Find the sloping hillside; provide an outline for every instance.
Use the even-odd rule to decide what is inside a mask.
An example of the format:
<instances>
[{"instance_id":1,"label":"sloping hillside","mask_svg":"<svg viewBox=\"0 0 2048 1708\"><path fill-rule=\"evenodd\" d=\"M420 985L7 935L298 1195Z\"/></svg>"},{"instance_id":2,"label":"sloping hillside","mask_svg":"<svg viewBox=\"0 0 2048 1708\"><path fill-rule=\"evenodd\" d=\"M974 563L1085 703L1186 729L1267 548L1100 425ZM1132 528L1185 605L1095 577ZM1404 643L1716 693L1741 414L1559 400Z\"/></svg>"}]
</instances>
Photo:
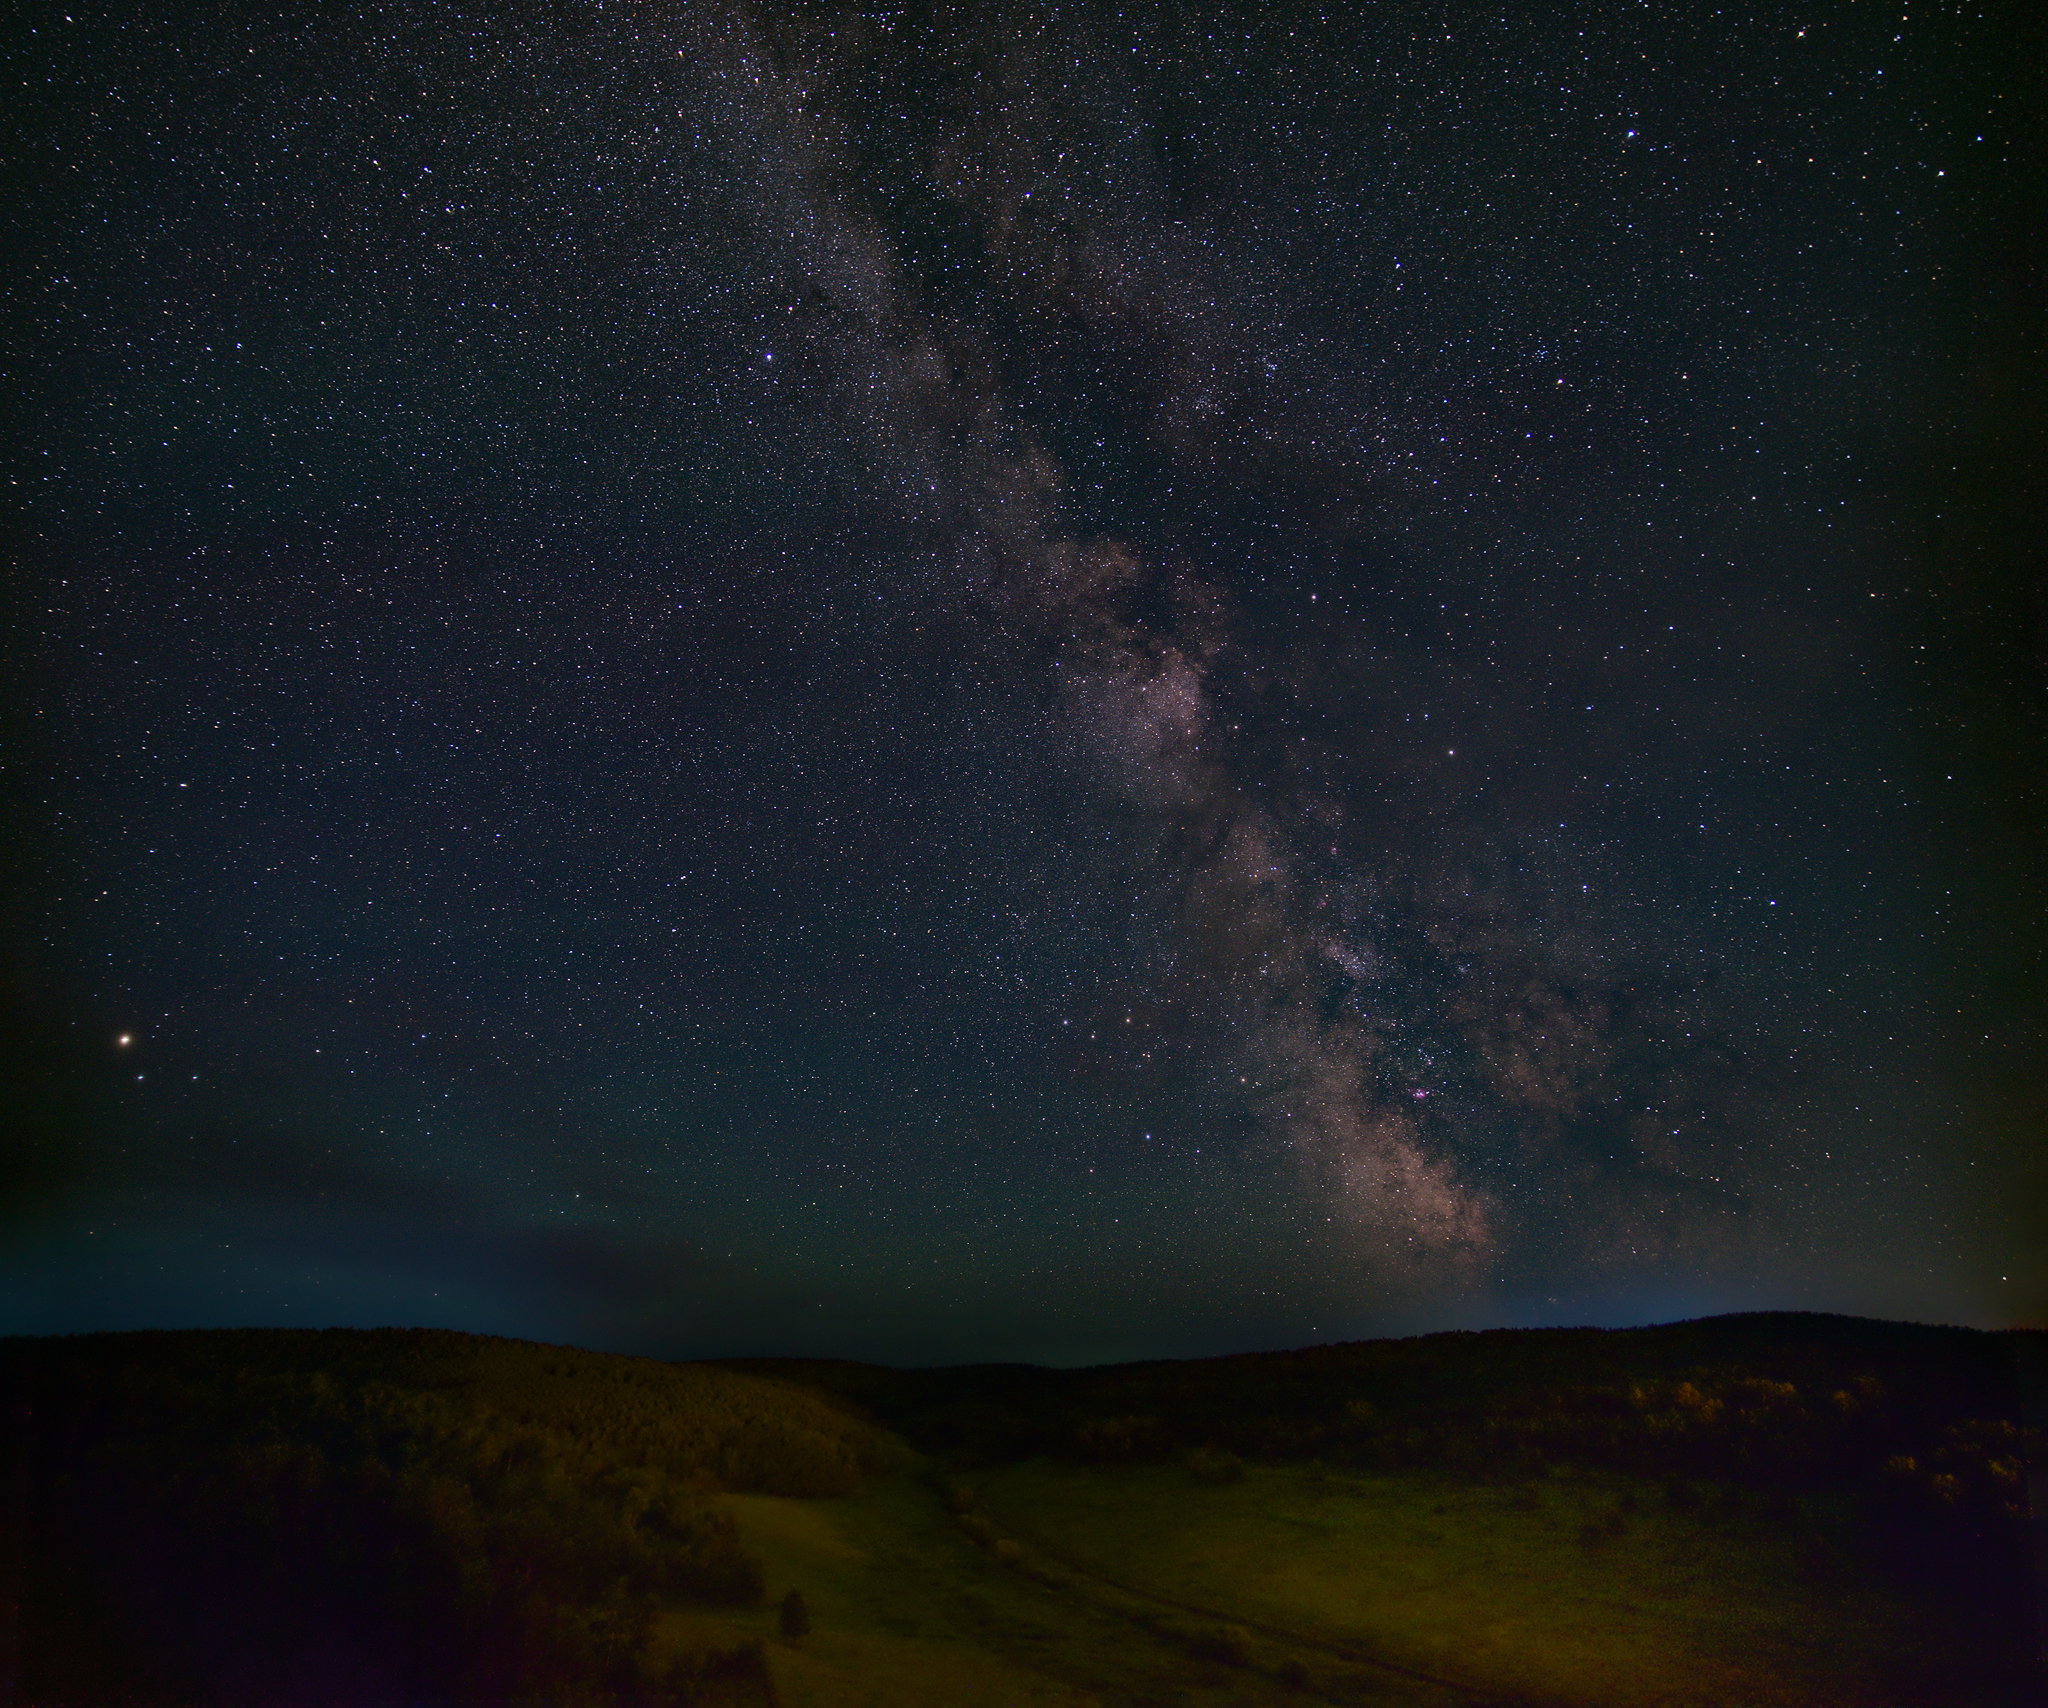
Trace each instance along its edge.
<instances>
[{"instance_id":1,"label":"sloping hillside","mask_svg":"<svg viewBox=\"0 0 2048 1708\"><path fill-rule=\"evenodd\" d=\"M408 1695L604 1697L660 1687L677 1696L747 1699L767 1689L758 1652L740 1649L653 1661L647 1638L659 1610L679 1604L746 1606L762 1598L760 1570L711 1496L724 1488L806 1498L845 1493L892 1456L888 1438L838 1399L768 1378L439 1331L147 1333L5 1344L12 1387L29 1405L15 1444L29 1468L24 1668L31 1699L129 1693L348 1701Z\"/></svg>"}]
</instances>

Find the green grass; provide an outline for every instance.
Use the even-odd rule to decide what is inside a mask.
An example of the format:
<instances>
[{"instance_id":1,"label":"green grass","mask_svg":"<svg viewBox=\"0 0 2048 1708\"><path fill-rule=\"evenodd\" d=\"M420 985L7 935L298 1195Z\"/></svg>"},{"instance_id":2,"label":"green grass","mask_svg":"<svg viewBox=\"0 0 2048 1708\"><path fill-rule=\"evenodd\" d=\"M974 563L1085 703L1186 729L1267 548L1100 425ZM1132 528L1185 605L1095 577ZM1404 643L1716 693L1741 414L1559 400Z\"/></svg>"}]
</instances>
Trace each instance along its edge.
<instances>
[{"instance_id":1,"label":"green grass","mask_svg":"<svg viewBox=\"0 0 2048 1708\"><path fill-rule=\"evenodd\" d=\"M1009 1653L1049 1634L1050 1626L1017 1582L946 1527L934 1500L906 1477L880 1480L850 1500L801 1501L769 1496L728 1496L746 1547L764 1565L772 1604L746 1616L678 1615L667 1635L684 1651L750 1634L767 1640L780 1700L789 1708L805 1704L918 1708L973 1702L1012 1702L1064 1707L1093 1699ZM814 1629L798 1643L776 1637L774 1604L790 1586L804 1590Z\"/></svg>"},{"instance_id":2,"label":"green grass","mask_svg":"<svg viewBox=\"0 0 2048 1708\"><path fill-rule=\"evenodd\" d=\"M976 1511L1020 1548L1010 1564L975 1544L924 1479L908 1471L874 1479L850 1499L724 1498L770 1586L765 1608L673 1613L661 1636L682 1651L760 1636L785 1708L856 1708L953 1704L1271 1704L1317 1700L1436 1707L1478 1701L1647 1705L1862 1705L1945 1700L1918 1614L1837 1554L1823 1583L1813 1577L1814 1524L1798 1531L1754 1502L1740 1512L1674 1510L1658 1488L1619 1476L1573 1475L1521 1486L1473 1485L1414 1475L1321 1475L1302 1468L1251 1467L1242 1483L1201 1487L1183 1467L1088 1468L1036 1461L989 1471L976 1485ZM774 1603L788 1587L801 1587L812 1609L813 1634L795 1644L774 1636Z\"/></svg>"},{"instance_id":3,"label":"green grass","mask_svg":"<svg viewBox=\"0 0 2048 1708\"><path fill-rule=\"evenodd\" d=\"M1037 1460L990 1474L980 1492L985 1511L1030 1548L1121 1589L1242 1623L1258 1638L1332 1660L1370 1660L1448 1681L1481 1694L1622 1705L1876 1703L1914 1694L1927 1669L1915 1645L1922 1621L1892 1593L1828 1553L1828 1583L1815 1583L1810 1556L1829 1545L1752 1505L1735 1515L1675 1511L1656 1487L1626 1477L1583 1474L1526 1485L1465 1484L1422 1475L1318 1476L1302 1468L1253 1468L1242 1483L1202 1488L1181 1468L1088 1469Z\"/></svg>"},{"instance_id":4,"label":"green grass","mask_svg":"<svg viewBox=\"0 0 2048 1708\"><path fill-rule=\"evenodd\" d=\"M975 1544L920 1476L900 1473L872 1480L850 1499L800 1501L762 1496L726 1496L744 1544L766 1568L770 1606L743 1612L692 1611L674 1614L660 1636L682 1652L763 1637L783 1708L955 1708L961 1704L1091 1705L1150 1704L1220 1708L1302 1701L1279 1677L1283 1647L1261 1643L1243 1666L1196 1652L1215 1624L1084 1578L1030 1552L1008 1565ZM774 1602L790 1587L801 1588L811 1608L813 1632L796 1644L775 1637ZM1425 1687L1392 1699L1435 1705L1459 1699Z\"/></svg>"}]
</instances>

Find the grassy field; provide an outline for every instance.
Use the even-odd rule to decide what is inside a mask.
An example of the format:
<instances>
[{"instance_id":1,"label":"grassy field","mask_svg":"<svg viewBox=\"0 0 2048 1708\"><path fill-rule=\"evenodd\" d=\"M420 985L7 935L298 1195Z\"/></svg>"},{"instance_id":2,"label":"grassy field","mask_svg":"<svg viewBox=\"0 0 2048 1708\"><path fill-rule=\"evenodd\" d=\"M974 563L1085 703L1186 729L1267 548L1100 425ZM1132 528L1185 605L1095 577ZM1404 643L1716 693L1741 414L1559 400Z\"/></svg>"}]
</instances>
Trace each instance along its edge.
<instances>
[{"instance_id":1,"label":"grassy field","mask_svg":"<svg viewBox=\"0 0 2048 1708\"><path fill-rule=\"evenodd\" d=\"M800 1501L764 1496L725 1497L747 1549L765 1566L771 1604L760 1612L678 1612L663 1634L680 1652L763 1636L780 1701L788 1708L953 1708L961 1703L1059 1708L1121 1704L1190 1704L1205 1708L1301 1700L1270 1676L1192 1651L1183 1637L1199 1625L1041 1560L1002 1561L973 1542L921 1476L901 1473L873 1480L850 1499ZM804 1591L814 1629L797 1644L776 1637L775 1603L790 1586ZM1413 1701L1459 1701L1435 1691Z\"/></svg>"},{"instance_id":2,"label":"grassy field","mask_svg":"<svg viewBox=\"0 0 2048 1708\"><path fill-rule=\"evenodd\" d=\"M624 1701L729 1708L916 1708L928 1704L1233 1708L1308 1701L1433 1708L1476 1703L1876 1708L2037 1702L2011 1486L2024 1468L1990 1346L1937 1336L1799 1321L1568 1340L1473 1336L1104 1371L892 1371L842 1364L716 1370L429 1332L220 1333L0 1343L16 1403L0 1607L21 1593L22 1700L60 1708L455 1700L601 1708ZM809 1632L784 1637L777 1606L792 1588L809 1604ZM1716 1336L1757 1342L1707 1363L1697 1343Z\"/></svg>"},{"instance_id":3,"label":"grassy field","mask_svg":"<svg viewBox=\"0 0 2048 1708\"><path fill-rule=\"evenodd\" d=\"M1924 1682L1912 1609L1835 1557L1816 1574L1812 1539L1796 1543L1759 1503L1732 1513L1673 1510L1660 1489L1625 1477L1582 1474L1522 1485L1464 1484L1417 1475L1323 1476L1298 1468L1252 1468L1241 1483L1204 1489L1177 1468L1090 1470L1039 1461L996 1473L981 1493L990 1516L1033 1548L1056 1553L1108 1581L1212 1611L1324 1664L1365 1657L1458 1684L1484 1696L1629 1705L1879 1702Z\"/></svg>"},{"instance_id":4,"label":"grassy field","mask_svg":"<svg viewBox=\"0 0 2048 1708\"><path fill-rule=\"evenodd\" d=\"M683 1649L762 1636L786 1708L864 1708L868 1705L1348 1702L1435 1705L1472 1702L1798 1705L1968 1701L1976 1696L1931 1658L1943 1646L1918 1613L1842 1557L1817 1557L1813 1522L1797 1541L1765 1506L1674 1510L1660 1489L1627 1478L1575 1475L1518 1487L1256 1467L1234 1485L1200 1486L1183 1467L1081 1467L1040 1460L990 1471L976 1486L975 1510L1011 1548L978 1547L926 1478L908 1471L873 1480L850 1499L801 1501L748 1495L725 1498L771 1587L768 1609L674 1614L665 1637ZM804 1590L815 1628L795 1644L776 1637L773 1603L790 1586Z\"/></svg>"}]
</instances>

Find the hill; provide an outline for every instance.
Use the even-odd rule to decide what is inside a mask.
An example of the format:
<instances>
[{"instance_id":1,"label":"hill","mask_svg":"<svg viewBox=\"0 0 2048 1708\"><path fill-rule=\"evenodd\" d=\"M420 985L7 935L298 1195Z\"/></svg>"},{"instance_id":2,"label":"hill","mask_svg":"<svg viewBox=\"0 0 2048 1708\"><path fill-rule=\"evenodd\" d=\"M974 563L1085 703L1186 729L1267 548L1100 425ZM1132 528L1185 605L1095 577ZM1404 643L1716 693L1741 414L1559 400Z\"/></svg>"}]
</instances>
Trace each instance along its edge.
<instances>
[{"instance_id":1,"label":"hill","mask_svg":"<svg viewBox=\"0 0 2048 1708\"><path fill-rule=\"evenodd\" d=\"M19 1555L25 1562L22 1677L29 1700L398 1700L416 1696L601 1700L658 1689L677 1699L767 1700L759 1646L662 1656L649 1643L656 1614L671 1604L746 1606L762 1599L761 1573L712 1495L730 1489L806 1498L844 1494L891 1458L891 1441L832 1397L760 1376L435 1331L329 1330L107 1335L0 1345L17 1402L16 1473L31 1491Z\"/></svg>"},{"instance_id":2,"label":"hill","mask_svg":"<svg viewBox=\"0 0 2048 1708\"><path fill-rule=\"evenodd\" d=\"M50 1704L493 1702L944 1703L965 1700L1251 1704L1274 1701L1880 1704L2029 1701L2038 1684L2015 1336L1817 1316L1760 1314L1628 1331L1500 1331L1071 1371L1010 1365L909 1371L828 1360L679 1365L430 1331L241 1331L0 1342L18 1407L11 1450L23 1579L22 1700ZM811 1635L778 1634L777 1604L794 1587L808 1600Z\"/></svg>"},{"instance_id":3,"label":"hill","mask_svg":"<svg viewBox=\"0 0 2048 1708\"><path fill-rule=\"evenodd\" d=\"M1146 1458L1214 1444L1263 1458L1359 1457L1498 1467L1534 1453L1611 1456L1687 1469L1704 1456L1758 1479L1863 1476L1873 1460L1899 1451L1971 1456L1964 1439L2017 1450L2020 1412L2011 1335L1804 1313L1754 1313L1636 1329L1492 1330L1318 1346L1296 1350L1067 1370L1008 1364L907 1371L834 1360L724 1360L722 1368L778 1377L859 1402L928 1450L994 1462L1039 1453L1074 1453L1084 1458Z\"/></svg>"}]
</instances>

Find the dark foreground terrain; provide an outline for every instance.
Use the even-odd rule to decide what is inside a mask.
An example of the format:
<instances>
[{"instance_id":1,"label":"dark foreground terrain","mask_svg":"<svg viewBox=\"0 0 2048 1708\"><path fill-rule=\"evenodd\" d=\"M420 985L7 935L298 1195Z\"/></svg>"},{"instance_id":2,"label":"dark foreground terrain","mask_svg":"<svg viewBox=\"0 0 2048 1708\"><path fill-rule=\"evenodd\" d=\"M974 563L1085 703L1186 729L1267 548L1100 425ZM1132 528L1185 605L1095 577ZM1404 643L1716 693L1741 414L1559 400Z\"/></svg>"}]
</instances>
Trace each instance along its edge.
<instances>
[{"instance_id":1,"label":"dark foreground terrain","mask_svg":"<svg viewBox=\"0 0 2048 1708\"><path fill-rule=\"evenodd\" d=\"M917 1372L810 1360L683 1366L434 1331L240 1331L0 1341L9 1396L6 1654L17 1701L42 1704L697 1703L2014 1703L2039 1701L2037 1606L2029 1560L2028 1437L2018 1369L2038 1338L1812 1316L1756 1315L1629 1331L1500 1331L1074 1372L1005 1366Z\"/></svg>"}]
</instances>

